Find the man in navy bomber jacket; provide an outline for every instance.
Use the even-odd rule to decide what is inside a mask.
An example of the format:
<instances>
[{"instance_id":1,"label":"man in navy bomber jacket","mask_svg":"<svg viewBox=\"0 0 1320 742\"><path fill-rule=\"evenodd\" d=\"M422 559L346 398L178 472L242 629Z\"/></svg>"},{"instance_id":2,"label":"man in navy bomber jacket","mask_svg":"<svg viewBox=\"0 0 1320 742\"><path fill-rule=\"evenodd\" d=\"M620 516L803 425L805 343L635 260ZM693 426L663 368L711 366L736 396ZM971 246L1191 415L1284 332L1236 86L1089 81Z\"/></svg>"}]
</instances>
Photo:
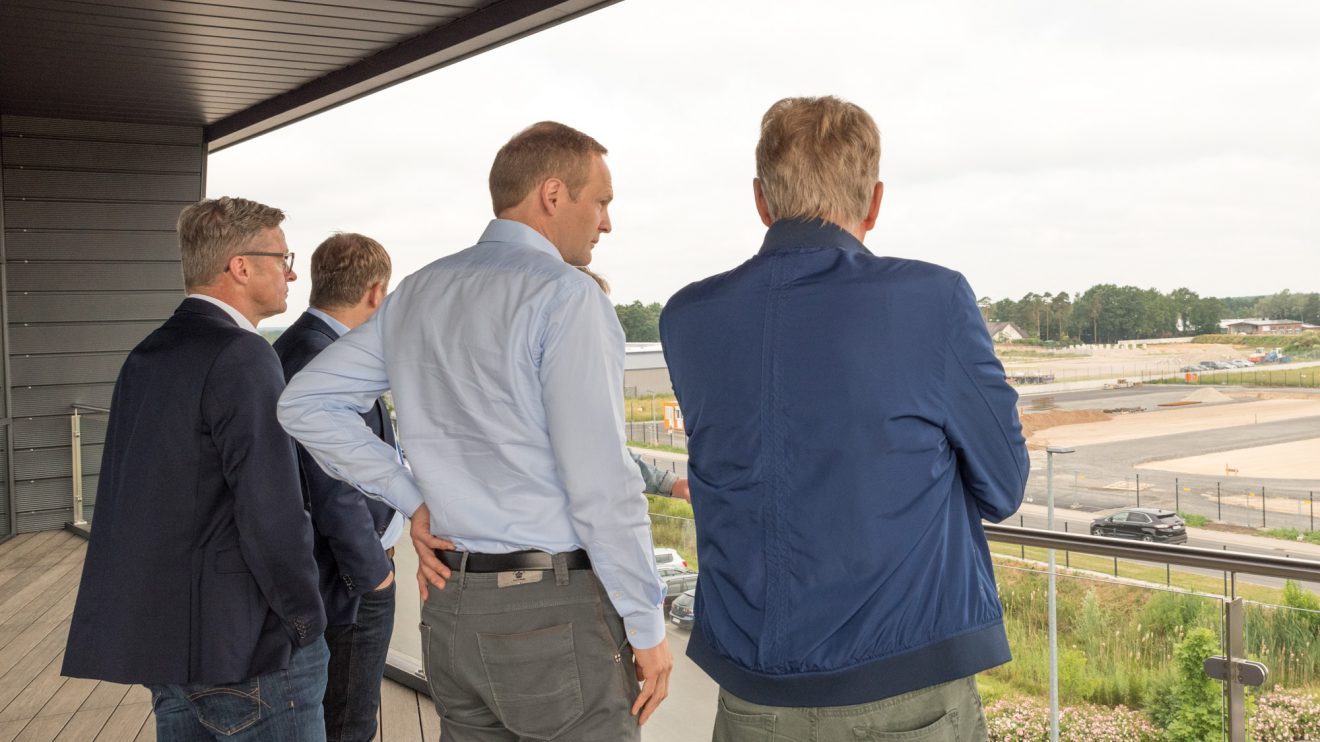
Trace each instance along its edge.
<instances>
[{"instance_id":1,"label":"man in navy bomber jacket","mask_svg":"<svg viewBox=\"0 0 1320 742\"><path fill-rule=\"evenodd\" d=\"M689 656L722 686L714 740L740 742L771 730L788 738L851 739L862 733L928 733L930 739L980 740L987 734L972 675L1010 659L982 518L997 523L1019 508L1029 466L1015 404L971 290L961 274L929 263L873 256L860 241L876 222L883 189L878 179L879 133L868 113L851 103L827 97L785 99L772 106L763 119L754 190L757 209L769 229L759 253L731 271L692 284L671 298L660 319L662 342L689 437L689 475L702 567Z\"/></svg>"}]
</instances>

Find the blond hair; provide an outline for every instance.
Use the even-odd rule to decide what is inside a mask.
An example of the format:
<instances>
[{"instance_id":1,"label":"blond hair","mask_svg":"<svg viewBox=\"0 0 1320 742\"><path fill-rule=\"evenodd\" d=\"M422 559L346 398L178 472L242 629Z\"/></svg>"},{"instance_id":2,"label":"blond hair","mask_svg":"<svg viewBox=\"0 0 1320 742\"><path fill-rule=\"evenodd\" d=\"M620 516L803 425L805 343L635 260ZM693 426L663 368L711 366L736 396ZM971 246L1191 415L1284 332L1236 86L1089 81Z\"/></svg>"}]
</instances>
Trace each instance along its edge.
<instances>
[{"instance_id":1,"label":"blond hair","mask_svg":"<svg viewBox=\"0 0 1320 742\"><path fill-rule=\"evenodd\" d=\"M388 283L392 269L390 257L381 244L373 239L357 233L335 233L323 241L314 251L311 258L311 292L309 302L314 307L325 309L349 308L357 304L369 288L379 282Z\"/></svg>"},{"instance_id":2,"label":"blond hair","mask_svg":"<svg viewBox=\"0 0 1320 742\"><path fill-rule=\"evenodd\" d=\"M206 199L183 209L177 223L184 283L187 289L209 285L224 269L228 261L263 231L278 227L286 217L281 210L241 198L222 197L215 199Z\"/></svg>"},{"instance_id":3,"label":"blond hair","mask_svg":"<svg viewBox=\"0 0 1320 742\"><path fill-rule=\"evenodd\" d=\"M610 295L610 286L607 280L601 275L593 271L589 268L585 266L576 266L578 270L585 274L595 281L597 285L601 288L606 295Z\"/></svg>"},{"instance_id":4,"label":"blond hair","mask_svg":"<svg viewBox=\"0 0 1320 742\"><path fill-rule=\"evenodd\" d=\"M576 200L579 192L590 178L591 157L608 154L607 149L590 136L565 125L551 121L543 121L528 127L509 140L498 152L492 165L489 177L489 185L494 213L498 215L508 209L518 205L534 189L551 177L562 179L567 187L571 199Z\"/></svg>"},{"instance_id":5,"label":"blond hair","mask_svg":"<svg viewBox=\"0 0 1320 742\"><path fill-rule=\"evenodd\" d=\"M872 118L859 106L833 96L785 98L772 105L762 119L761 136L756 149L757 177L772 220L821 218L848 227L859 224L867 217L878 174L880 151L879 131Z\"/></svg>"}]
</instances>

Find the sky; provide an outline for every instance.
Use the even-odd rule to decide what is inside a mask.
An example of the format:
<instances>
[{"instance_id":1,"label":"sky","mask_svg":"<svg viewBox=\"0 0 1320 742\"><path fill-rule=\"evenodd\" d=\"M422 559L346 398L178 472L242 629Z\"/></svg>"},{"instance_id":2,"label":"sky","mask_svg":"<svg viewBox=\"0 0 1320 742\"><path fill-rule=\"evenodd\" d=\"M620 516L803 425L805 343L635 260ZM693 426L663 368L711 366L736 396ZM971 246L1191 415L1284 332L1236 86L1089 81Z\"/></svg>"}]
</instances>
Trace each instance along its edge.
<instances>
[{"instance_id":1,"label":"sky","mask_svg":"<svg viewBox=\"0 0 1320 742\"><path fill-rule=\"evenodd\" d=\"M306 304L310 252L333 231L358 231L380 240L393 257L395 281L434 260L472 245L492 216L486 180L493 154L515 133L538 120L555 119L590 134L607 147L614 186L613 229L595 249L592 267L611 281L615 303L662 302L688 283L737 266L755 253L765 232L751 200L755 147L763 111L783 96L835 94L868 109L881 129L884 196L879 222L865 243L876 254L931 261L963 272L979 296L1018 298L1028 292L1078 292L1100 282L1231 297L1320 288L1320 2L1286 1L1093 0L820 0L786 3L746 0L627 0L214 154L208 164L208 195L248 197L286 210L285 231L301 272L290 293L290 311L263 324L289 325Z\"/></svg>"}]
</instances>

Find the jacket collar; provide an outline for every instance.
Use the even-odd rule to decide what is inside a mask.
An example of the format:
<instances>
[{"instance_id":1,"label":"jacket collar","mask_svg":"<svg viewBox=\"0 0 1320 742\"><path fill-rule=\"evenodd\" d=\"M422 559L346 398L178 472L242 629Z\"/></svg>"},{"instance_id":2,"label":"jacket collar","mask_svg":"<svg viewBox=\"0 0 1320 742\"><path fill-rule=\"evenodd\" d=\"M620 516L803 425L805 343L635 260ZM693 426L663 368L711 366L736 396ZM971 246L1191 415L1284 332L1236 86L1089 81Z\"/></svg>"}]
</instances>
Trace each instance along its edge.
<instances>
[{"instance_id":1,"label":"jacket collar","mask_svg":"<svg viewBox=\"0 0 1320 742\"><path fill-rule=\"evenodd\" d=\"M328 335L332 340L336 340L340 337L348 333L350 329L327 313L315 307L309 306L303 315L311 320L308 324Z\"/></svg>"},{"instance_id":2,"label":"jacket collar","mask_svg":"<svg viewBox=\"0 0 1320 742\"><path fill-rule=\"evenodd\" d=\"M795 219L785 219L774 222L767 231L761 248L758 254L764 255L783 251L832 248L867 254L871 254L864 245L852 235L836 224L818 218L809 220Z\"/></svg>"},{"instance_id":3,"label":"jacket collar","mask_svg":"<svg viewBox=\"0 0 1320 742\"><path fill-rule=\"evenodd\" d=\"M332 327L314 314L308 311L304 311L286 331L293 330L306 330L320 333L327 336L331 340L337 340L339 335Z\"/></svg>"}]
</instances>

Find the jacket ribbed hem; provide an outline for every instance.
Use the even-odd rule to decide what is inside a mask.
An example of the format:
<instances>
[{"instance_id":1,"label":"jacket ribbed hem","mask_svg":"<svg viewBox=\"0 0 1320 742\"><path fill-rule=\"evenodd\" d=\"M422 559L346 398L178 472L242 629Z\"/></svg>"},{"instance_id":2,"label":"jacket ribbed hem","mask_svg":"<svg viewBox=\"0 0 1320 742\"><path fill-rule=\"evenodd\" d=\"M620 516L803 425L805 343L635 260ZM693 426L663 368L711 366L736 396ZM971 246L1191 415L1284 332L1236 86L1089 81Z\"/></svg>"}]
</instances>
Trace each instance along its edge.
<instances>
[{"instance_id":1,"label":"jacket ribbed hem","mask_svg":"<svg viewBox=\"0 0 1320 742\"><path fill-rule=\"evenodd\" d=\"M1009 661L1011 656L1002 623L998 621L972 632L932 643L917 649L835 671L775 675L749 670L726 659L707 643L700 626L694 627L688 643L687 656L715 680L721 688L740 698L760 705L786 707L825 707L863 704L965 677Z\"/></svg>"}]
</instances>

